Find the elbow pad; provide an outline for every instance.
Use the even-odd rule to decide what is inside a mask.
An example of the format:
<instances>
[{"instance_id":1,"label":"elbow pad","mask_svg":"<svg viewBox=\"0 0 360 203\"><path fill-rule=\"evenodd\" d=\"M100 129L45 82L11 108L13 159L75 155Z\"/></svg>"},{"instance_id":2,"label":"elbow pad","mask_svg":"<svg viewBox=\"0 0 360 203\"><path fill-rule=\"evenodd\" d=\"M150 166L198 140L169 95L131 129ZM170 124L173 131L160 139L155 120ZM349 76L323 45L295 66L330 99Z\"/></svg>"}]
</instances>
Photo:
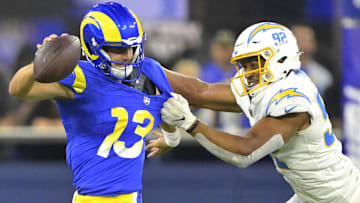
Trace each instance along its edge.
<instances>
[{"instance_id":1,"label":"elbow pad","mask_svg":"<svg viewBox=\"0 0 360 203\"><path fill-rule=\"evenodd\" d=\"M276 150L280 148L284 145L284 141L281 135L277 134L272 137L265 143L260 147L247 156L237 154L226 150L220 147L208 140L205 136L200 133L195 134L195 139L206 149L211 153L220 159L224 161L234 165L240 168L245 168L250 165L259 160L265 156Z\"/></svg>"}]
</instances>

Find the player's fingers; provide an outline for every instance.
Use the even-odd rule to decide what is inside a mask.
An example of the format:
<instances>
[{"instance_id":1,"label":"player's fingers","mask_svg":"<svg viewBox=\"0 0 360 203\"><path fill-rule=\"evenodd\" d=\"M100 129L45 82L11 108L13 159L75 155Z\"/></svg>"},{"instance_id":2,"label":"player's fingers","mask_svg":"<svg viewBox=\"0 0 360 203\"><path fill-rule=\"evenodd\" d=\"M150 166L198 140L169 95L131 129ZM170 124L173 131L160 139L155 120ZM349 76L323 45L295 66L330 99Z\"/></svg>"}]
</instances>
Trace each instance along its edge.
<instances>
[{"instance_id":1,"label":"player's fingers","mask_svg":"<svg viewBox=\"0 0 360 203\"><path fill-rule=\"evenodd\" d=\"M49 37L52 39L57 38L59 36L55 34L51 34Z\"/></svg>"},{"instance_id":2,"label":"player's fingers","mask_svg":"<svg viewBox=\"0 0 360 203\"><path fill-rule=\"evenodd\" d=\"M163 137L163 134L160 132L158 131L154 131L151 133L159 138Z\"/></svg>"},{"instance_id":3,"label":"player's fingers","mask_svg":"<svg viewBox=\"0 0 360 203\"><path fill-rule=\"evenodd\" d=\"M152 149L153 148L157 148L158 147L156 142L150 142L150 143L146 145L145 150L147 151Z\"/></svg>"},{"instance_id":4,"label":"player's fingers","mask_svg":"<svg viewBox=\"0 0 360 203\"><path fill-rule=\"evenodd\" d=\"M47 37L45 37L43 42L46 43L44 42L48 42L52 40L53 39L57 38L58 36L56 34L52 34Z\"/></svg>"},{"instance_id":5,"label":"player's fingers","mask_svg":"<svg viewBox=\"0 0 360 203\"><path fill-rule=\"evenodd\" d=\"M171 106L175 104L177 102L176 98L170 97L172 98L170 98L166 101L169 108L171 108Z\"/></svg>"},{"instance_id":6,"label":"player's fingers","mask_svg":"<svg viewBox=\"0 0 360 203\"><path fill-rule=\"evenodd\" d=\"M36 46L38 50L39 49L41 48L41 44L37 44Z\"/></svg>"},{"instance_id":7,"label":"player's fingers","mask_svg":"<svg viewBox=\"0 0 360 203\"><path fill-rule=\"evenodd\" d=\"M45 39L44 37L43 44L52 40L51 39L50 37L46 37Z\"/></svg>"},{"instance_id":8,"label":"player's fingers","mask_svg":"<svg viewBox=\"0 0 360 203\"><path fill-rule=\"evenodd\" d=\"M169 98L166 102L163 103L163 108L161 109L171 109L172 103L173 98Z\"/></svg>"},{"instance_id":9,"label":"player's fingers","mask_svg":"<svg viewBox=\"0 0 360 203\"><path fill-rule=\"evenodd\" d=\"M68 36L70 34L66 33L62 33L61 36Z\"/></svg>"},{"instance_id":10,"label":"player's fingers","mask_svg":"<svg viewBox=\"0 0 360 203\"><path fill-rule=\"evenodd\" d=\"M147 156L147 158L150 158L155 156L159 154L158 153L160 149L158 148L152 148L151 151Z\"/></svg>"},{"instance_id":11,"label":"player's fingers","mask_svg":"<svg viewBox=\"0 0 360 203\"><path fill-rule=\"evenodd\" d=\"M183 108L180 101L179 101L175 98L171 97L173 98L169 98L163 105L163 109L165 109L172 114L173 114L177 115L176 114L183 109Z\"/></svg>"},{"instance_id":12,"label":"player's fingers","mask_svg":"<svg viewBox=\"0 0 360 203\"><path fill-rule=\"evenodd\" d=\"M145 146L145 150L148 151L150 149L151 149L152 144L150 144L152 143L148 144Z\"/></svg>"},{"instance_id":13,"label":"player's fingers","mask_svg":"<svg viewBox=\"0 0 360 203\"><path fill-rule=\"evenodd\" d=\"M158 152L160 149L161 148L155 147L151 148L149 151L151 152L149 154Z\"/></svg>"},{"instance_id":14,"label":"player's fingers","mask_svg":"<svg viewBox=\"0 0 360 203\"><path fill-rule=\"evenodd\" d=\"M174 93L172 93L172 97L173 96L175 100L180 100L181 99L181 95Z\"/></svg>"},{"instance_id":15,"label":"player's fingers","mask_svg":"<svg viewBox=\"0 0 360 203\"><path fill-rule=\"evenodd\" d=\"M180 103L188 105L188 104L187 100L181 95L179 94L178 93L176 98L178 102L179 100Z\"/></svg>"},{"instance_id":16,"label":"player's fingers","mask_svg":"<svg viewBox=\"0 0 360 203\"><path fill-rule=\"evenodd\" d=\"M172 114L171 113L167 108L162 108L161 111L161 115L163 119L164 120L166 120L169 116L170 118Z\"/></svg>"}]
</instances>

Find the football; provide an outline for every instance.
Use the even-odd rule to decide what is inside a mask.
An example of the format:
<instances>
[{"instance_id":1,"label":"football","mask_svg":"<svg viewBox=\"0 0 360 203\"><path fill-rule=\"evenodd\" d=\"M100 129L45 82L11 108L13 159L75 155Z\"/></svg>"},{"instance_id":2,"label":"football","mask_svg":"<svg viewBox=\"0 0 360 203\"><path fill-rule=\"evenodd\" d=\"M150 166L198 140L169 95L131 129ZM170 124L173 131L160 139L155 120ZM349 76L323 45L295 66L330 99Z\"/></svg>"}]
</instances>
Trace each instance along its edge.
<instances>
[{"instance_id":1,"label":"football","mask_svg":"<svg viewBox=\"0 0 360 203\"><path fill-rule=\"evenodd\" d=\"M34 77L36 81L44 83L49 83L58 81L64 78L70 74L73 70L77 64L80 58L81 50L81 46L80 41L78 37L73 35L68 35L64 36L61 36L43 44L43 45L38 51L35 55L34 60Z\"/></svg>"}]
</instances>

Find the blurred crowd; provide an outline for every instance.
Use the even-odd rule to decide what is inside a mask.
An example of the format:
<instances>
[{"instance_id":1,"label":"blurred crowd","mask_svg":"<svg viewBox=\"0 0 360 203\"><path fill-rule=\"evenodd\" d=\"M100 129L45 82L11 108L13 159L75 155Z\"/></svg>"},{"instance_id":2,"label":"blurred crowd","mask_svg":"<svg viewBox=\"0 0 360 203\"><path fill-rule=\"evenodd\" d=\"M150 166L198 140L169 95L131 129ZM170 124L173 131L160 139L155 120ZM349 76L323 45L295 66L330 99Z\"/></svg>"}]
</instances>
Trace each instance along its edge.
<instances>
[{"instance_id":1,"label":"blurred crowd","mask_svg":"<svg viewBox=\"0 0 360 203\"><path fill-rule=\"evenodd\" d=\"M55 102L51 100L35 101L28 101L22 100L12 97L8 93L8 86L10 78L14 75L17 70L23 66L28 64L33 60L34 52L34 45L25 44L20 50L16 58L13 69L9 72L2 70L0 75L1 79L0 88L1 99L0 118L0 126L32 126L36 127L57 126L61 127L62 125L57 111Z\"/></svg>"}]
</instances>

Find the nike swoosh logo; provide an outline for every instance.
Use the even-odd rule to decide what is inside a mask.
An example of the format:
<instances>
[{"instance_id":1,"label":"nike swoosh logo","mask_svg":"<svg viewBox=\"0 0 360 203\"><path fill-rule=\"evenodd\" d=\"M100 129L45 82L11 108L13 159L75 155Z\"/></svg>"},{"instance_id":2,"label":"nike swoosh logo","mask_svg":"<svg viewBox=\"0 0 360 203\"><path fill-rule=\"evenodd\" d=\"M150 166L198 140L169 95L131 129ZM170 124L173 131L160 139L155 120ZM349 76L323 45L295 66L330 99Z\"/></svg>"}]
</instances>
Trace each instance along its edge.
<instances>
[{"instance_id":1,"label":"nike swoosh logo","mask_svg":"<svg viewBox=\"0 0 360 203\"><path fill-rule=\"evenodd\" d=\"M296 108L297 105L294 106L288 109L285 108L285 113L289 113L291 111L295 108Z\"/></svg>"},{"instance_id":2,"label":"nike swoosh logo","mask_svg":"<svg viewBox=\"0 0 360 203\"><path fill-rule=\"evenodd\" d=\"M173 120L176 121L180 121L185 120L185 116L184 115L181 119Z\"/></svg>"},{"instance_id":3,"label":"nike swoosh logo","mask_svg":"<svg viewBox=\"0 0 360 203\"><path fill-rule=\"evenodd\" d=\"M259 41L253 41L252 43L256 44L260 42L261 42L261 40Z\"/></svg>"},{"instance_id":4,"label":"nike swoosh logo","mask_svg":"<svg viewBox=\"0 0 360 203\"><path fill-rule=\"evenodd\" d=\"M235 47L241 46L241 45L245 43L243 42L239 44L234 45L236 46Z\"/></svg>"}]
</instances>

